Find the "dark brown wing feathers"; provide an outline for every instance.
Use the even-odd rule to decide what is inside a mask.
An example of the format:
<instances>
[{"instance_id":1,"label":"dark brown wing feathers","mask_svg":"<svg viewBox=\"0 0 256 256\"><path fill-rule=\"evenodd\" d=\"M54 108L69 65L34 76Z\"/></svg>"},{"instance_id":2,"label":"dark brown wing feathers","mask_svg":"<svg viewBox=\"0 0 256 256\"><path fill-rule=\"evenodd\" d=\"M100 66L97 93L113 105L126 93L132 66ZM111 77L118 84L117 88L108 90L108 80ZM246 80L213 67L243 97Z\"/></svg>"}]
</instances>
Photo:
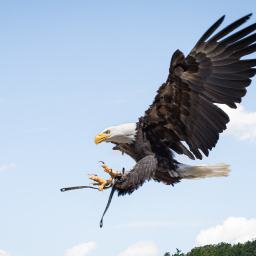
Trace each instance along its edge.
<instances>
[{"instance_id":1,"label":"dark brown wing feathers","mask_svg":"<svg viewBox=\"0 0 256 256\"><path fill-rule=\"evenodd\" d=\"M120 180L116 180L116 187L118 191L118 195L125 195L126 193L130 194L140 187L145 181L149 181L152 177L153 172L157 169L157 159L153 156L155 155L149 155L140 160L130 171L126 172L125 171L125 176L121 177L121 179Z\"/></svg>"},{"instance_id":2,"label":"dark brown wing feathers","mask_svg":"<svg viewBox=\"0 0 256 256\"><path fill-rule=\"evenodd\" d=\"M231 35L227 36L231 32L246 22L251 16L251 13L233 23L222 30L212 37L211 36L224 20L224 16L217 21L201 38L187 57L185 58L182 52L178 50L173 54L170 66L168 79L159 89L153 103L140 121L143 125L144 129L152 129L156 131L158 138L165 142L168 147L180 154L185 154L192 159L194 158L190 152L194 154L196 158L202 159L201 151L208 156L209 151L215 146L219 138L219 133L226 129L226 125L229 121L227 114L213 103L225 104L232 108L236 108L235 103L240 103L242 98L246 93L245 87L249 86L251 82L251 78L256 74L256 59L240 60L240 58L256 51L256 33L246 36L256 30L256 24L251 25ZM182 142L183 140L188 144L190 151L186 149Z\"/></svg>"}]
</instances>

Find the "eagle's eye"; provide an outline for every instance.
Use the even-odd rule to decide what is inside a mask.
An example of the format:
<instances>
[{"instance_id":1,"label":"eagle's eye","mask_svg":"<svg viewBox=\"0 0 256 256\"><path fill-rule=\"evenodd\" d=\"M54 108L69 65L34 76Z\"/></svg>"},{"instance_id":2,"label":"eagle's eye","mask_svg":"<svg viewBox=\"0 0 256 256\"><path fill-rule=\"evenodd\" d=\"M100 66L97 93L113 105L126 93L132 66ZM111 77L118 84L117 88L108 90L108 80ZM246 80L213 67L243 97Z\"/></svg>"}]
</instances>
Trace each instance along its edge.
<instances>
[{"instance_id":1,"label":"eagle's eye","mask_svg":"<svg viewBox=\"0 0 256 256\"><path fill-rule=\"evenodd\" d=\"M108 130L104 132L107 134L110 134L110 130Z\"/></svg>"}]
</instances>

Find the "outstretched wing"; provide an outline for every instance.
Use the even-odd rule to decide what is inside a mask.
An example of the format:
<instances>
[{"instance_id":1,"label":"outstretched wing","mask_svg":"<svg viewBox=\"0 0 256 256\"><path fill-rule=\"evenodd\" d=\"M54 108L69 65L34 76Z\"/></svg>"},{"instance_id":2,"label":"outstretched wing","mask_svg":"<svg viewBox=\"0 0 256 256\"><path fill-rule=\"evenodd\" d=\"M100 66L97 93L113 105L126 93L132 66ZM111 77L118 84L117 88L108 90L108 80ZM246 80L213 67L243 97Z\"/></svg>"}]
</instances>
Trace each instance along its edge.
<instances>
[{"instance_id":1,"label":"outstretched wing","mask_svg":"<svg viewBox=\"0 0 256 256\"><path fill-rule=\"evenodd\" d=\"M170 148L180 154L182 153L187 155L193 159L193 155L182 145L181 141L185 141L189 146L190 150L198 159L203 159L199 149L207 156L209 152L216 144L219 137L219 133L226 129L226 125L229 121L229 115L212 103L225 104L232 108L236 108L235 103L240 103L242 98L246 93L245 87L249 86L251 82L250 77L254 76L256 72L252 67L256 65L256 59L240 60L240 58L256 51L256 33L245 37L256 29L256 24L247 27L225 38L224 37L244 23L250 18L251 13L233 23L206 41L222 23L224 16L217 21L213 26L209 28L186 58L184 57L183 53L178 50L173 54L170 66L168 79L159 89L153 103L140 120L144 128L148 130L155 138L161 140Z\"/></svg>"},{"instance_id":2,"label":"outstretched wing","mask_svg":"<svg viewBox=\"0 0 256 256\"><path fill-rule=\"evenodd\" d=\"M157 159L152 155L150 155L143 158L129 171L125 172L125 175L120 178L119 180L116 180L116 188L118 191L118 195L120 195L131 194L134 190L138 189L147 179L149 181L152 177L153 172L157 169Z\"/></svg>"}]
</instances>

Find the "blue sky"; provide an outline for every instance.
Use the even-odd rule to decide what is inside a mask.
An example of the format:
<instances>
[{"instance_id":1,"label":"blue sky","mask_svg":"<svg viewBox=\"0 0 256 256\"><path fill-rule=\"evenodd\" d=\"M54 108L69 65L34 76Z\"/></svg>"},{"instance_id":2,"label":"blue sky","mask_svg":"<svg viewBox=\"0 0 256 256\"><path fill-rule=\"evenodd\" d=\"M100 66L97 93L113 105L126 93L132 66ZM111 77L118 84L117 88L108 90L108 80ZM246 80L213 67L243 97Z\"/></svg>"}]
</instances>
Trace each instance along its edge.
<instances>
[{"instance_id":1,"label":"blue sky","mask_svg":"<svg viewBox=\"0 0 256 256\"><path fill-rule=\"evenodd\" d=\"M218 225L228 226L229 220L239 223L251 223L256 217L255 193L256 113L255 97L256 93L256 78L251 84L240 108L232 115L230 129L222 135L215 149L201 161L191 161L185 157L178 157L179 161L188 164L208 164L225 162L231 165L232 171L229 178L216 178L194 181L183 181L174 187L168 186L151 181L130 196L120 197L114 196L112 204L104 220L104 227L100 230L99 222L108 199L109 191L104 191L102 197L97 190L82 190L60 193L59 188L70 186L85 185L89 183L87 173L98 173L99 177L108 178L97 162L102 159L113 170L130 169L135 162L128 157L111 151L112 145L106 142L96 146L94 142L94 136L108 126L137 121L151 103L158 88L167 78L170 59L175 50L180 49L186 56L201 36L217 19L226 14L222 27L255 10L255 0L241 1L87 1L9 1L0 2L0 60L0 118L1 122L0 169L0 256L32 256L36 255L73 256L76 248L81 249L81 256L90 255L123 256L139 247L152 248L150 256L162 255L167 251L174 253L176 247L186 252L201 241L202 231ZM255 15L245 25L256 22ZM239 239L239 233L236 238L224 237L228 241ZM256 58L254 53L250 58Z\"/></svg>"}]
</instances>

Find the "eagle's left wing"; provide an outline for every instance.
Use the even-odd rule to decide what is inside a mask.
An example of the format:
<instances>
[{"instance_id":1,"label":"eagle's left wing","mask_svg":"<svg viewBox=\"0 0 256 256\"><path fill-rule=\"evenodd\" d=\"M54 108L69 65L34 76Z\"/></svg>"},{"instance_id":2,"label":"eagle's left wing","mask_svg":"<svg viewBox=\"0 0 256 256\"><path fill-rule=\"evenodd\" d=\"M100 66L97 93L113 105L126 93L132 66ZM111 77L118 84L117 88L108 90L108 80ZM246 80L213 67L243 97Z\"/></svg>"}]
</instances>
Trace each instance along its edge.
<instances>
[{"instance_id":1,"label":"eagle's left wing","mask_svg":"<svg viewBox=\"0 0 256 256\"><path fill-rule=\"evenodd\" d=\"M147 179L149 181L152 177L153 172L157 169L157 159L153 156L155 155L149 155L140 160L130 171L126 171L124 175L120 179L116 179L116 188L118 192L118 196L119 195L131 194L134 190L138 189Z\"/></svg>"},{"instance_id":2,"label":"eagle's left wing","mask_svg":"<svg viewBox=\"0 0 256 256\"><path fill-rule=\"evenodd\" d=\"M216 144L219 138L219 133L226 129L226 125L229 121L228 115L213 103L225 104L232 108L236 108L235 103L240 103L242 98L246 93L245 87L249 86L251 82L250 78L254 76L256 71L253 67L256 66L256 59L240 60L240 58L256 51L256 34L245 37L256 29L256 24L253 24L227 37L224 37L247 21L251 17L251 13L228 26L212 37L208 39L220 25L224 18L224 16L211 26L201 38L186 58L184 57L183 53L178 50L174 53L172 58L167 82L160 87L152 105L145 113L144 117L140 118L140 122L156 145L159 139L167 146L178 153L182 153L187 155L193 159L192 152L197 159L202 159L201 151L208 156L209 152ZM184 140L189 146L190 152L181 144Z\"/></svg>"}]
</instances>

